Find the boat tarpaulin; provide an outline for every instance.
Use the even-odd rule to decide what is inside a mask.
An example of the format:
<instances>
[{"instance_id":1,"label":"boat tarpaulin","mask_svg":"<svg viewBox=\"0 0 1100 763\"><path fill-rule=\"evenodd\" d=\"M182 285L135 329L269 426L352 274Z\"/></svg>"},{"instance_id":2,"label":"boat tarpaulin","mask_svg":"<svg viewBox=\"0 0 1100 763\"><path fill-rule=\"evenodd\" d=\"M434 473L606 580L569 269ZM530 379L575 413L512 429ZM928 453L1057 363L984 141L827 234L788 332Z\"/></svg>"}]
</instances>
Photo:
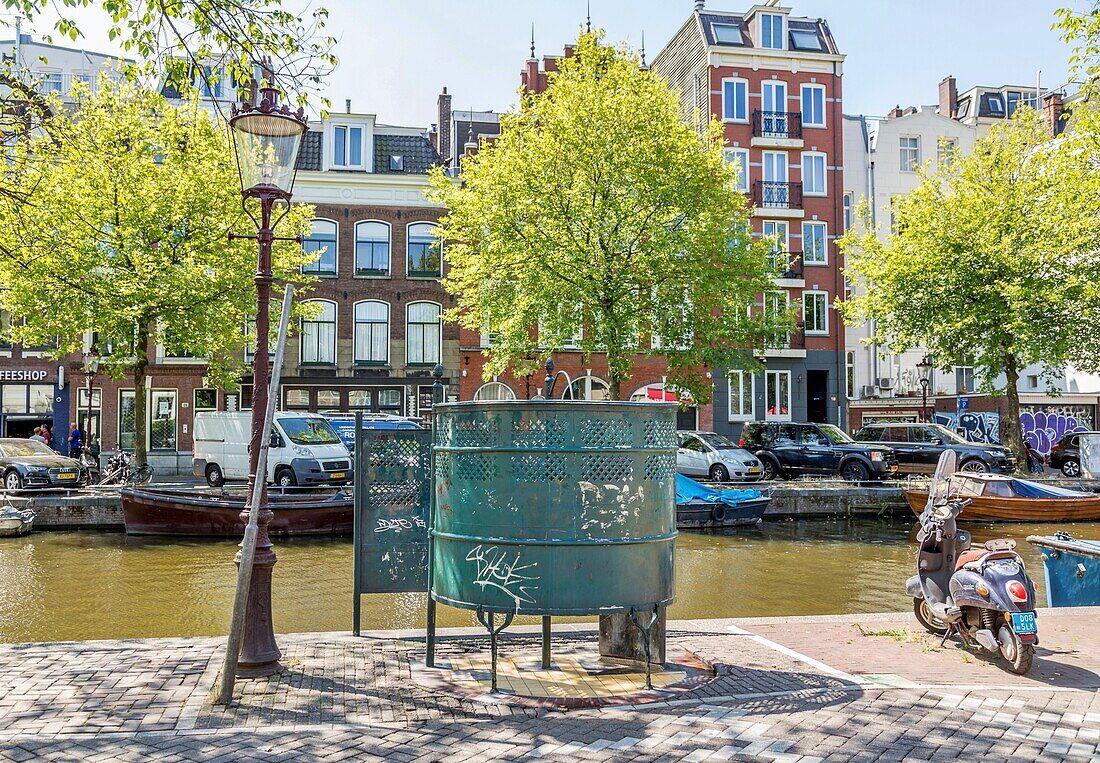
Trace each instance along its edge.
<instances>
[{"instance_id":1,"label":"boat tarpaulin","mask_svg":"<svg viewBox=\"0 0 1100 763\"><path fill-rule=\"evenodd\" d=\"M762 495L761 491L752 489L738 490L713 490L681 474L676 474L676 501L678 505L686 504L696 501L713 504L722 504L733 507L744 501L759 499Z\"/></svg>"},{"instance_id":2,"label":"boat tarpaulin","mask_svg":"<svg viewBox=\"0 0 1100 763\"><path fill-rule=\"evenodd\" d=\"M1026 498L1057 499L1094 498L1096 494L1066 489L1020 479L1012 479L1011 483L1014 490L1019 497Z\"/></svg>"}]
</instances>

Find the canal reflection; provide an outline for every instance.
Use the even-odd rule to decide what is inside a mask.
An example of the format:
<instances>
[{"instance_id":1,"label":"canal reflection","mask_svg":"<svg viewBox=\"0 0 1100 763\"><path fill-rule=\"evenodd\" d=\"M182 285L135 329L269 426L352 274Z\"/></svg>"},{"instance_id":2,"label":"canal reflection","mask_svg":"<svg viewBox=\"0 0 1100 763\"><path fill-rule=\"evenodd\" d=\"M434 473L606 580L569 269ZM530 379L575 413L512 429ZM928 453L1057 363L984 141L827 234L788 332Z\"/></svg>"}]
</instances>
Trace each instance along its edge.
<instances>
[{"instance_id":1,"label":"canal reflection","mask_svg":"<svg viewBox=\"0 0 1100 763\"><path fill-rule=\"evenodd\" d=\"M227 541L163 539L85 532L37 532L27 537L0 540L0 642L217 635L227 630L235 577L232 560L236 544ZM912 572L915 543L911 518L772 521L755 529L719 532L682 532L677 541L676 582L677 600L668 613L673 619L854 613L910 609L903 582ZM274 616L277 631L349 631L351 620L351 542L347 538L279 540L274 578ZM363 625L369 629L423 627L425 594L394 594L363 597ZM1058 525L980 525L967 525L977 541L998 537L1015 537L1045 601L1040 553L1023 538L1065 528L1078 537L1100 537L1100 524ZM474 625L472 613L440 606L440 626Z\"/></svg>"}]
</instances>

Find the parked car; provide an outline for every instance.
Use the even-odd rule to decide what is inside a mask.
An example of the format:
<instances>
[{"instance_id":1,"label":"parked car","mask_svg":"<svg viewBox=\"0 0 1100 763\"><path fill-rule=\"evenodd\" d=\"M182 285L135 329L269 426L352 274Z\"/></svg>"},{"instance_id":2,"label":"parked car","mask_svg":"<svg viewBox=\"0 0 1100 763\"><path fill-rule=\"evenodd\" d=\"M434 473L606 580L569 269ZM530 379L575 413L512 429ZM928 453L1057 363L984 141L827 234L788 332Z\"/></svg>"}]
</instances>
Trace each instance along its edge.
<instances>
[{"instance_id":1,"label":"parked car","mask_svg":"<svg viewBox=\"0 0 1100 763\"><path fill-rule=\"evenodd\" d=\"M828 424L765 422L749 422L744 427L739 444L757 456L762 464L764 479L797 477L803 475L839 475L850 481L878 480L898 473L898 462L894 451L888 447L858 443L836 426Z\"/></svg>"},{"instance_id":2,"label":"parked car","mask_svg":"<svg viewBox=\"0 0 1100 763\"><path fill-rule=\"evenodd\" d=\"M756 481L762 478L762 463L750 453L725 436L713 432L691 431L678 431L679 445L677 453L677 471L688 476L704 476L716 482L735 481Z\"/></svg>"},{"instance_id":3,"label":"parked car","mask_svg":"<svg viewBox=\"0 0 1100 763\"><path fill-rule=\"evenodd\" d=\"M1053 469L1060 469L1066 477L1081 477L1080 442L1079 436L1087 434L1100 434L1100 432L1090 431L1088 432L1079 432L1066 435L1053 446L1049 458L1049 466Z\"/></svg>"},{"instance_id":4,"label":"parked car","mask_svg":"<svg viewBox=\"0 0 1100 763\"><path fill-rule=\"evenodd\" d=\"M1017 462L1010 450L1000 445L970 442L942 425L929 423L883 422L866 425L854 434L856 441L887 445L894 450L898 459L900 472L933 474L940 456L946 450L952 450L956 453L960 471L974 473L988 472L1010 474L1016 472Z\"/></svg>"},{"instance_id":5,"label":"parked car","mask_svg":"<svg viewBox=\"0 0 1100 763\"><path fill-rule=\"evenodd\" d=\"M42 442L13 438L2 438L0 442L0 470L2 470L4 488L9 491L34 488L51 488L56 487L79 488L81 483L82 467L79 461L61 455Z\"/></svg>"}]
</instances>

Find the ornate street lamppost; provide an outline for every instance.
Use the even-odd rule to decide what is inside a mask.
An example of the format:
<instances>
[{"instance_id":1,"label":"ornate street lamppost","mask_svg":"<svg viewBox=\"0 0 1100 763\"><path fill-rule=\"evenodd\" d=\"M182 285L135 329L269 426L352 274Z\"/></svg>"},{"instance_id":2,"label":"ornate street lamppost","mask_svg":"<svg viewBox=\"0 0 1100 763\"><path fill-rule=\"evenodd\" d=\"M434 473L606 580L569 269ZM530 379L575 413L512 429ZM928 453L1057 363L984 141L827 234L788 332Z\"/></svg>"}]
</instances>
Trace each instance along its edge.
<instances>
[{"instance_id":1,"label":"ornate street lamppost","mask_svg":"<svg viewBox=\"0 0 1100 763\"><path fill-rule=\"evenodd\" d=\"M299 240L274 236L273 230L289 209L301 140L309 125L302 107L292 112L288 106L278 104L278 91L272 86L261 87L258 106L248 102L234 104L230 124L241 183L244 208L259 230L255 236L229 236L233 238L255 238L260 245L256 275L257 309L254 339L253 384L248 495L252 497L256 479L261 483L258 506L246 506L241 516L246 522L245 538L235 560L238 565L252 566L247 602L244 610L243 637L239 637L239 667L251 673L268 671L276 665L281 653L274 639L271 606L271 577L276 558L266 529L273 516L267 505L266 474L256 474L262 438L269 435L263 431L269 395L269 309L272 280L272 245L275 240ZM247 203L251 198L259 203L259 217ZM282 213L272 221L276 205L283 206ZM231 629L230 648L235 640Z\"/></svg>"},{"instance_id":2,"label":"ornate street lamppost","mask_svg":"<svg viewBox=\"0 0 1100 763\"><path fill-rule=\"evenodd\" d=\"M921 420L928 423L929 419L927 408L927 398L930 382L932 370L934 369L934 359L929 355L925 355L917 365L922 394Z\"/></svg>"},{"instance_id":3,"label":"ornate street lamppost","mask_svg":"<svg viewBox=\"0 0 1100 763\"><path fill-rule=\"evenodd\" d=\"M85 386L87 398L86 403L86 418L84 430L85 451L90 457L94 457L98 465L100 449L98 443L93 449L93 444L91 431L93 416L93 383L98 370L99 360L92 352L86 352L83 357L83 373L85 377ZM97 464L96 470L99 468Z\"/></svg>"}]
</instances>

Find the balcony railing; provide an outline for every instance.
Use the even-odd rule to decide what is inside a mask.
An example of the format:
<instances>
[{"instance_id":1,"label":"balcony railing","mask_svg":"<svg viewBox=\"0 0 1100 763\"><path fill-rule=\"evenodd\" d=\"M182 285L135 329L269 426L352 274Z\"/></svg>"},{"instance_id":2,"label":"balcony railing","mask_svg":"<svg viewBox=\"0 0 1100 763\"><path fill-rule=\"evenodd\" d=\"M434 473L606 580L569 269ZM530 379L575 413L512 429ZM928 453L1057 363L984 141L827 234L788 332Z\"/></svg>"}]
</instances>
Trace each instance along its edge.
<instances>
[{"instance_id":1,"label":"balcony railing","mask_svg":"<svg viewBox=\"0 0 1100 763\"><path fill-rule=\"evenodd\" d=\"M801 209L803 201L803 188L802 183L794 183L767 181L754 181L753 186L753 203L759 208L768 208Z\"/></svg>"},{"instance_id":2,"label":"balcony railing","mask_svg":"<svg viewBox=\"0 0 1100 763\"><path fill-rule=\"evenodd\" d=\"M785 139L802 139L802 120L800 112L784 112L755 110L753 114L753 137L762 138Z\"/></svg>"},{"instance_id":3,"label":"balcony railing","mask_svg":"<svg viewBox=\"0 0 1100 763\"><path fill-rule=\"evenodd\" d=\"M776 279L802 279L804 271L803 269L802 252L775 252L770 259L770 265L772 273Z\"/></svg>"}]
</instances>

